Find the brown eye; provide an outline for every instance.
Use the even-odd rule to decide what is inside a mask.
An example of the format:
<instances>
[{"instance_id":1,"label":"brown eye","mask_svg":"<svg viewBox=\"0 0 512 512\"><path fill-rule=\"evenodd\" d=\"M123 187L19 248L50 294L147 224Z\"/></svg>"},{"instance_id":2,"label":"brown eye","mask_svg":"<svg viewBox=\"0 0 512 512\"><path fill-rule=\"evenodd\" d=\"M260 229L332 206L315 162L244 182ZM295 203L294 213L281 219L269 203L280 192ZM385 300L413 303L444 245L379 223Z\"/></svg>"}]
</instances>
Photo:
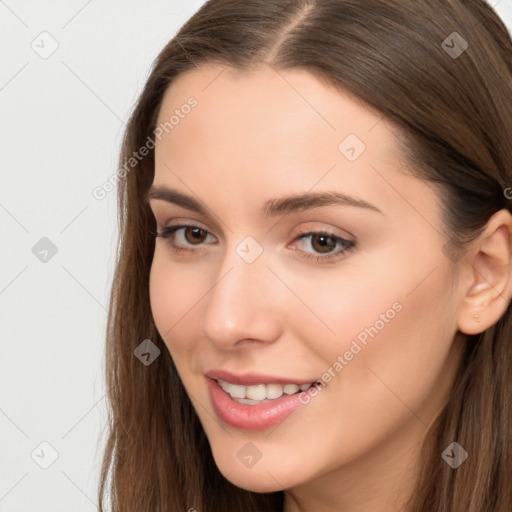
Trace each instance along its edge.
<instances>
[{"instance_id":1,"label":"brown eye","mask_svg":"<svg viewBox=\"0 0 512 512\"><path fill-rule=\"evenodd\" d=\"M190 244L202 243L207 236L207 232L197 227L184 227L184 237Z\"/></svg>"},{"instance_id":2,"label":"brown eye","mask_svg":"<svg viewBox=\"0 0 512 512\"><path fill-rule=\"evenodd\" d=\"M337 242L336 241L336 237L326 234L320 233L312 234L311 242L311 246L312 246L314 250L320 253L328 253L332 251L336 246Z\"/></svg>"},{"instance_id":3,"label":"brown eye","mask_svg":"<svg viewBox=\"0 0 512 512\"><path fill-rule=\"evenodd\" d=\"M302 246L300 251L301 257L319 262L325 262L340 258L346 255L356 247L356 242L341 237L329 232L319 231L308 231L300 234L296 239Z\"/></svg>"},{"instance_id":4,"label":"brown eye","mask_svg":"<svg viewBox=\"0 0 512 512\"><path fill-rule=\"evenodd\" d=\"M215 241L215 237L205 230L196 225L177 225L164 228L158 233L154 233L155 237L160 237L166 240L171 248L176 251L197 251L202 246L208 244L208 236ZM193 249L194 245L198 249Z\"/></svg>"}]
</instances>

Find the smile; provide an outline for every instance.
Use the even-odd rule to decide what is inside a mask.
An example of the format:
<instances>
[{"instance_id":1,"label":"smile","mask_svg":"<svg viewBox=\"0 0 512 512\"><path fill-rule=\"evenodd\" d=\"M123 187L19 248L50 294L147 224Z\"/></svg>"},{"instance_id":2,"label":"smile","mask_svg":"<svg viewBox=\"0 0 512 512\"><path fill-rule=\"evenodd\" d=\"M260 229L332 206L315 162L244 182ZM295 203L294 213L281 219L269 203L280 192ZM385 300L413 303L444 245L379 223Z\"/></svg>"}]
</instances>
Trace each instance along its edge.
<instances>
[{"instance_id":1,"label":"smile","mask_svg":"<svg viewBox=\"0 0 512 512\"><path fill-rule=\"evenodd\" d=\"M300 398L307 393L310 388L317 387L317 382L300 384L286 383L281 384L275 383L246 385L229 383L230 382L207 377L207 382L211 403L218 418L226 424L235 428L249 431L262 430L276 425L282 422L296 410L305 407L310 401L306 402Z\"/></svg>"},{"instance_id":2,"label":"smile","mask_svg":"<svg viewBox=\"0 0 512 512\"><path fill-rule=\"evenodd\" d=\"M250 405L258 405L267 401L277 399L284 395L292 395L307 390L316 383L302 384L287 384L283 385L278 383L261 384L246 386L238 384L234 384L221 380L217 380L218 384L225 392L229 394L232 399L239 403Z\"/></svg>"}]
</instances>

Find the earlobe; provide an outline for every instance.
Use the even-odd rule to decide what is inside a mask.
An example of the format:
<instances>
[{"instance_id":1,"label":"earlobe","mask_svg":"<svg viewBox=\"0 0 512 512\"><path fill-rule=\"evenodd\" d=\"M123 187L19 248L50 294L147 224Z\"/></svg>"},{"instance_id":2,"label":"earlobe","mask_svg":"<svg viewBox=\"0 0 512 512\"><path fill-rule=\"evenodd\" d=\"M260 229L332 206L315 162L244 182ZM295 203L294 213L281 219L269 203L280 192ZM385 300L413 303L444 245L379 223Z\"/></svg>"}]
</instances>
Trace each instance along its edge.
<instances>
[{"instance_id":1,"label":"earlobe","mask_svg":"<svg viewBox=\"0 0 512 512\"><path fill-rule=\"evenodd\" d=\"M460 264L469 266L470 283L463 298L458 318L458 330L466 334L478 334L484 331L496 323L506 311L512 295L512 216L508 210L503 209L495 213L489 220L484 230L472 244L472 250L468 251L467 256Z\"/></svg>"}]
</instances>

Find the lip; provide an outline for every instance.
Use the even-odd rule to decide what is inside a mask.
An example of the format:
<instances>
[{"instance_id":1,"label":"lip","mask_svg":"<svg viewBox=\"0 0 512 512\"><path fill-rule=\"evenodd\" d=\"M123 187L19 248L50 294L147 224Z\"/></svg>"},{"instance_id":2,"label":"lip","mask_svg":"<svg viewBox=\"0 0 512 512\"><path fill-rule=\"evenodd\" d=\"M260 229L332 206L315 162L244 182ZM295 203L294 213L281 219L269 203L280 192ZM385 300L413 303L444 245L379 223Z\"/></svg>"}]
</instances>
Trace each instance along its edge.
<instances>
[{"instance_id":1,"label":"lip","mask_svg":"<svg viewBox=\"0 0 512 512\"><path fill-rule=\"evenodd\" d=\"M218 417L225 423L235 428L249 431L262 430L278 424L285 420L292 412L299 408L309 404L311 398L305 403L300 400L300 397L306 395L308 390L291 395L284 395L279 398L263 402L258 405L251 405L239 403L232 399L230 395L223 390L215 379L207 378L207 381L211 402ZM257 382L262 383L261 379ZM273 380L271 382L277 382Z\"/></svg>"},{"instance_id":2,"label":"lip","mask_svg":"<svg viewBox=\"0 0 512 512\"><path fill-rule=\"evenodd\" d=\"M268 384L275 383L283 385L288 384L297 384L297 385L313 383L319 380L314 378L309 380L278 377L253 373L235 374L226 370L220 369L212 369L204 374L211 379L220 380L234 384L247 386L261 384Z\"/></svg>"}]
</instances>

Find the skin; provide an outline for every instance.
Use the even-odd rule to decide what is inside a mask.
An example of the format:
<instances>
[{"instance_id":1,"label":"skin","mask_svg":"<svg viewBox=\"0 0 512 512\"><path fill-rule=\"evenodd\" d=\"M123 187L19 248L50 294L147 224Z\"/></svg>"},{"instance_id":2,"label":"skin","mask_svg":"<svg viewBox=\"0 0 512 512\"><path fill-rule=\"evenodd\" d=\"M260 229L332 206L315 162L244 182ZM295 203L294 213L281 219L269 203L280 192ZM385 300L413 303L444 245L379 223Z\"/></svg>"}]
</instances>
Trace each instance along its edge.
<instances>
[{"instance_id":1,"label":"skin","mask_svg":"<svg viewBox=\"0 0 512 512\"><path fill-rule=\"evenodd\" d=\"M199 104L156 144L154 185L171 187L200 201L210 214L205 216L159 199L149 201L160 231L169 225L192 224L209 232L196 242L190 230L180 229L171 239L157 238L150 278L150 300L155 323L173 358L181 378L209 440L218 469L234 485L260 493L286 489L285 511L396 512L412 491L422 439L446 401L465 341L461 333L479 333L497 321L506 309L511 292L511 215L504 210L495 214L461 260L452 261L443 250L441 210L434 189L405 170L389 123L347 94L326 85L304 70L278 71L264 65L247 74L211 63L180 75L165 94L157 122L164 122L193 95ZM398 301L403 308L353 357L307 405L293 412L279 426L251 433L222 423L211 405L204 373L213 368L225 368L235 373L254 372L296 379L318 380L349 349L353 340ZM293 194L335 190L374 204L382 213L362 207L338 205L324 206L267 219L258 212L266 200ZM324 254L316 236L297 237L308 229L357 241L355 249L324 264L302 256ZM367 149L352 163L337 148L348 134L356 134ZM247 236L252 236L264 251L253 263L246 263L235 250ZM249 441L263 454L251 469L240 462L236 453ZM192 250L176 252L170 242Z\"/></svg>"}]
</instances>

